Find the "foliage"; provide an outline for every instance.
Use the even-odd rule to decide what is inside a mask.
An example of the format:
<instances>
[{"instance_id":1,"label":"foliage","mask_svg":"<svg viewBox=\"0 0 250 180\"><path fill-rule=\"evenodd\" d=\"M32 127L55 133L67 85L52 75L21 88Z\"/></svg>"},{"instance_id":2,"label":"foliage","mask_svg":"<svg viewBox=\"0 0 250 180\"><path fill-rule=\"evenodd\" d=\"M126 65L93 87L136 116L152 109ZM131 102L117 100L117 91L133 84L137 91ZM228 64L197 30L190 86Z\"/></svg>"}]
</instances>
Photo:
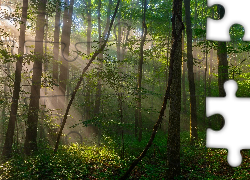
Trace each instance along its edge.
<instances>
[{"instance_id":1,"label":"foliage","mask_svg":"<svg viewBox=\"0 0 250 180\"><path fill-rule=\"evenodd\" d=\"M115 150L109 142L103 143L99 146L93 145L93 146L74 144L61 146L57 154L53 154L53 149L48 146L40 144L41 149L35 154L29 157L22 156L15 154L12 159L0 165L0 179L7 179L72 179L118 179L124 172L127 166L138 154L144 147L146 140L140 143L134 138L128 136L126 142L130 142L126 146L126 155L124 159L121 159L119 155L119 150ZM186 132L181 134L181 162L182 173L179 178L184 179L194 179L200 178L204 179L239 178L243 179L249 177L248 171L250 151L243 151L243 162L241 166L236 168L230 167L227 162L227 151L224 149L209 149L205 147L205 132L200 132L199 137L201 138L195 146L191 146L189 140L189 134ZM161 179L165 177L166 165L166 138L160 138L165 134L159 133L156 138L154 144L149 151L147 155L138 165L133 171L131 178L140 179ZM146 137L151 135L147 132Z\"/></svg>"},{"instance_id":2,"label":"foliage","mask_svg":"<svg viewBox=\"0 0 250 180\"><path fill-rule=\"evenodd\" d=\"M1 179L66 179L78 179L93 178L98 177L102 179L113 177L117 177L119 173L113 174L121 168L120 159L115 153L111 151L106 147L98 147L94 146L90 147L83 145L73 144L70 146L63 146L61 150L54 156L53 151L50 147L44 147L31 157L17 156L3 164L0 168L1 175Z\"/></svg>"}]
</instances>

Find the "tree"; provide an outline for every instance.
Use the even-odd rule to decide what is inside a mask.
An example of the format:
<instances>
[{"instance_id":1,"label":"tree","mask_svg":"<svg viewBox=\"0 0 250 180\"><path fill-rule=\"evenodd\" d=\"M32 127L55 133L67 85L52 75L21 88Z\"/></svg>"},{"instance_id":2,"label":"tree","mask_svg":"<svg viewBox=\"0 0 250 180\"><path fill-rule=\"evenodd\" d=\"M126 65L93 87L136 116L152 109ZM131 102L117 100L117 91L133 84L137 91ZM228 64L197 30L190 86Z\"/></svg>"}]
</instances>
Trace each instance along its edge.
<instances>
[{"instance_id":1,"label":"tree","mask_svg":"<svg viewBox=\"0 0 250 180\"><path fill-rule=\"evenodd\" d=\"M13 140L16 118L18 107L18 103L20 90L21 76L22 67L24 50L25 36L26 27L27 15L28 4L28 0L23 0L22 15L20 26L19 46L18 50L18 54L20 55L17 59L16 65L15 76L14 88L13 92L11 108L9 122L7 131L3 150L2 155L8 158L11 156Z\"/></svg>"},{"instance_id":2,"label":"tree","mask_svg":"<svg viewBox=\"0 0 250 180\"><path fill-rule=\"evenodd\" d=\"M142 33L141 37L140 50L138 66L138 75L137 97L137 101L136 118L139 119L135 121L138 122L138 126L139 132L138 141L140 142L142 139L142 112L141 114L142 106L141 102L142 96L141 98L142 86L142 69L144 56L143 51L143 49L146 38L147 33L146 18L145 19L147 4L147 0L144 0L144 4L143 2L142 7L143 5L142 9L143 13L142 22Z\"/></svg>"},{"instance_id":3,"label":"tree","mask_svg":"<svg viewBox=\"0 0 250 180\"><path fill-rule=\"evenodd\" d=\"M190 15L190 0L184 0L186 23L187 44L187 56L188 76L189 82L190 100L190 138L192 143L196 140L198 139L197 126L197 113L196 102L195 89L195 85L194 76L193 67L192 40L191 18Z\"/></svg>"},{"instance_id":4,"label":"tree","mask_svg":"<svg viewBox=\"0 0 250 180\"><path fill-rule=\"evenodd\" d=\"M95 103L94 114L98 115L100 110L101 98L100 100L101 96L101 78L99 78L99 72L97 73L98 79L96 90L96 98ZM98 36L99 44L99 48L101 48L102 37L101 30L101 12L100 14L101 8L101 4L102 6L101 0L98 0L98 13L97 11L98 15ZM101 52L98 56L100 64L101 64L100 67L101 69L103 65L102 61L103 59L103 52Z\"/></svg>"},{"instance_id":5,"label":"tree","mask_svg":"<svg viewBox=\"0 0 250 180\"><path fill-rule=\"evenodd\" d=\"M168 139L167 146L168 170L167 175L169 179L173 179L177 177L180 173L180 122L181 100L181 76L182 54L182 30L184 29L182 21L182 0L174 0L173 5L172 29L172 41L173 43L171 52L172 54L171 58L175 59L173 63L172 82L170 92L170 105L169 116Z\"/></svg>"},{"instance_id":6,"label":"tree","mask_svg":"<svg viewBox=\"0 0 250 180\"><path fill-rule=\"evenodd\" d=\"M187 109L186 104L187 101L186 92L187 94L186 89L185 83L186 81L186 71L187 65L185 64L187 64L184 59L185 58L183 55L182 66L182 99L183 109L183 113L186 113ZM182 50L184 53L185 45L185 31L183 31L182 44Z\"/></svg>"},{"instance_id":7,"label":"tree","mask_svg":"<svg viewBox=\"0 0 250 180\"><path fill-rule=\"evenodd\" d=\"M61 22L60 24L61 8L61 4L60 0L57 0L56 3L56 9L55 22L54 39L54 43L53 52L54 56L53 65L53 78L54 78L57 83L58 81L58 65L57 60L58 62L59 48L59 40L60 30L60 26Z\"/></svg>"},{"instance_id":8,"label":"tree","mask_svg":"<svg viewBox=\"0 0 250 180\"><path fill-rule=\"evenodd\" d=\"M88 24L87 31L87 56L89 56L91 52L91 38L92 26L91 17L92 19L91 12L91 0L88 0L87 3L87 20ZM86 120L90 119L91 118L90 116L91 112L90 112L91 110L90 105L91 107L90 96L90 80L87 76L86 89L86 113L85 111L86 116Z\"/></svg>"},{"instance_id":9,"label":"tree","mask_svg":"<svg viewBox=\"0 0 250 180\"><path fill-rule=\"evenodd\" d=\"M69 74L68 59L69 54L70 38L71 33L72 17L73 10L74 0L70 0L70 2L69 4L69 0L65 0L65 4L66 6L64 8L63 23L61 39L61 45L62 59L62 63L60 66L59 85L60 88L63 93L63 95L65 95L67 82Z\"/></svg>"},{"instance_id":10,"label":"tree","mask_svg":"<svg viewBox=\"0 0 250 180\"><path fill-rule=\"evenodd\" d=\"M227 53L227 49L226 42L218 42L217 56L218 60L218 77L219 95L221 97L225 97L226 95L224 88L224 82L228 80L229 79L228 74L228 66Z\"/></svg>"},{"instance_id":11,"label":"tree","mask_svg":"<svg viewBox=\"0 0 250 180\"><path fill-rule=\"evenodd\" d=\"M37 126L38 122L39 102L40 96L41 80L42 72L43 54L43 50L44 30L45 22L46 6L47 0L40 0L38 3L38 12L36 24L36 32L35 41L34 58L33 71L32 82L30 99L27 124L25 142L24 146L25 152L26 155L30 155L32 152L37 150Z\"/></svg>"},{"instance_id":12,"label":"tree","mask_svg":"<svg viewBox=\"0 0 250 180\"><path fill-rule=\"evenodd\" d=\"M219 93L219 97L225 97L226 95L226 93L224 89L224 83L229 79L228 70L227 50L227 47L226 42L218 42L217 56L218 62L218 83ZM218 5L218 12L220 20L224 16L225 12L224 8L222 6ZM220 115L219 120L220 126L223 127L224 122L222 117Z\"/></svg>"}]
</instances>

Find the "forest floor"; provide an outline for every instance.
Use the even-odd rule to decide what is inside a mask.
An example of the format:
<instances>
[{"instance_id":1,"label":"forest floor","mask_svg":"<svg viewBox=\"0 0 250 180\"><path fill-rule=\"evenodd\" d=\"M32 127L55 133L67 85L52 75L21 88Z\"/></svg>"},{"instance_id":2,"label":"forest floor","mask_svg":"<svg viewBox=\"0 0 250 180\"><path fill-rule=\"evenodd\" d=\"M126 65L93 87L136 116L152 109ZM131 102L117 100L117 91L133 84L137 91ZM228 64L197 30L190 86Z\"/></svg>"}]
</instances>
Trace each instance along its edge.
<instances>
[{"instance_id":1,"label":"forest floor","mask_svg":"<svg viewBox=\"0 0 250 180\"><path fill-rule=\"evenodd\" d=\"M92 146L73 144L70 146L62 146L57 154L53 154L53 148L45 147L32 156L26 157L16 152L11 160L1 164L0 169L0 179L118 179L127 169L135 157L143 150L146 140L139 143L137 140L131 141L132 138L127 137L130 141L129 145L126 143L125 158L122 159L120 155L120 149L114 148L115 142L108 144L103 144L99 146L94 145ZM227 150L223 149L209 149L205 147L205 141L201 139L195 146L190 146L188 139L188 133L182 133L181 160L181 174L178 179L249 179L250 177L249 171L250 157L250 152L247 150L242 151L243 159L242 165L233 169L227 162ZM162 146L166 143L166 138L160 138L158 137L143 160L138 164L131 174L130 179L165 179L167 169L166 162L166 146ZM156 136L162 136L164 133L160 133Z\"/></svg>"}]
</instances>

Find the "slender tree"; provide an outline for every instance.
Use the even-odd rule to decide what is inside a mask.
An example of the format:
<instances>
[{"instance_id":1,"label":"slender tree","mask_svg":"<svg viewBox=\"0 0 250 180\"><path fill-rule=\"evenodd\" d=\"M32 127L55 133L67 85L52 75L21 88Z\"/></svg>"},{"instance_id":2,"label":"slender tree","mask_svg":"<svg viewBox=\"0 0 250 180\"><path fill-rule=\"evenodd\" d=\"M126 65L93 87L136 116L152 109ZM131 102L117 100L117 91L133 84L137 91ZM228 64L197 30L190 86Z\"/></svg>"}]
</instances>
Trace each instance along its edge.
<instances>
[{"instance_id":1,"label":"slender tree","mask_svg":"<svg viewBox=\"0 0 250 180\"><path fill-rule=\"evenodd\" d=\"M142 17L142 31L140 47L140 52L138 66L138 75L137 95L137 99L136 118L138 118L138 120L136 120L138 123L139 134L138 139L139 143L142 139L142 114L141 112L142 108L142 104L141 99L142 99L141 95L142 87L142 74L143 69L142 69L144 57L143 50L144 52L144 45L146 38L147 33L146 18L145 19L146 14L147 4L147 0L144 0L144 2L142 5L142 12L143 10Z\"/></svg>"},{"instance_id":2,"label":"slender tree","mask_svg":"<svg viewBox=\"0 0 250 180\"><path fill-rule=\"evenodd\" d=\"M212 77L213 71L213 59L214 51L212 48L210 52L209 65L209 72L208 87L208 96L211 96L212 91L211 86Z\"/></svg>"},{"instance_id":3,"label":"slender tree","mask_svg":"<svg viewBox=\"0 0 250 180\"><path fill-rule=\"evenodd\" d=\"M213 47L210 51L209 67L209 72L208 87L208 96L211 96L212 91L211 86L212 77L213 71L213 59L214 55L214 51ZM212 9L212 16L210 17L214 18L214 9ZM209 123L210 125L210 120Z\"/></svg>"},{"instance_id":4,"label":"slender tree","mask_svg":"<svg viewBox=\"0 0 250 180\"><path fill-rule=\"evenodd\" d=\"M15 76L14 88L13 92L11 108L10 115L6 137L3 150L2 155L8 158L11 156L13 140L16 118L18 107L18 103L20 90L21 76L22 67L24 50L25 36L26 26L27 16L28 0L23 0L22 15L20 26L19 46L18 50L18 54L20 55L17 59L16 65Z\"/></svg>"},{"instance_id":5,"label":"slender tree","mask_svg":"<svg viewBox=\"0 0 250 180\"><path fill-rule=\"evenodd\" d=\"M222 97L226 96L226 94L224 88L224 82L228 80L229 79L228 72L228 66L227 53L227 49L226 42L218 42L217 56L218 60L218 80L219 92L219 96ZM224 8L222 6L218 5L218 12L220 20L224 16L225 12Z\"/></svg>"},{"instance_id":6,"label":"slender tree","mask_svg":"<svg viewBox=\"0 0 250 180\"><path fill-rule=\"evenodd\" d=\"M183 55L182 62L182 99L183 109L183 113L186 113L187 109L186 104L187 100L186 91L186 87L185 83L186 79L186 73L187 63L186 63L184 58L185 58ZM185 41L184 43L185 35L185 31L183 31L182 44L182 52L184 52L185 46Z\"/></svg>"},{"instance_id":7,"label":"slender tree","mask_svg":"<svg viewBox=\"0 0 250 180\"><path fill-rule=\"evenodd\" d=\"M43 48L44 30L45 22L46 6L47 0L40 0L38 3L38 12L36 26L35 46L34 53L34 58L33 71L32 82L30 100L28 115L25 143L24 145L25 153L26 155L30 155L32 151L36 151L37 149L37 127L38 121L39 101L40 97L41 79L42 74L43 52Z\"/></svg>"},{"instance_id":8,"label":"slender tree","mask_svg":"<svg viewBox=\"0 0 250 180\"><path fill-rule=\"evenodd\" d=\"M70 37L71 33L72 17L73 11L74 0L70 0L70 2L69 4L69 0L65 0L65 4L63 18L63 23L61 39L61 48L62 58L62 62L60 66L59 84L61 91L62 91L64 95L66 91L66 86L69 74L69 67L68 63L69 63L68 59L69 55Z\"/></svg>"},{"instance_id":9,"label":"slender tree","mask_svg":"<svg viewBox=\"0 0 250 180\"><path fill-rule=\"evenodd\" d=\"M219 40L218 45L217 53L218 67L218 81L219 97L225 97L226 95L226 93L224 89L224 83L229 79L228 70L227 50L227 47L226 42L220 42ZM218 5L218 14L220 19L224 16L225 12L224 8L222 6ZM223 119L220 115L218 118L219 126L222 127L223 127L224 123Z\"/></svg>"},{"instance_id":10,"label":"slender tree","mask_svg":"<svg viewBox=\"0 0 250 180\"><path fill-rule=\"evenodd\" d=\"M100 110L101 98L100 100L101 96L101 78L99 78L99 72L97 73L98 77L98 80L96 90L96 98L95 103L94 114L98 115ZM98 15L98 36L99 44L99 48L101 48L102 37L101 30L101 12L100 14L101 8L101 4L102 6L101 0L98 0L98 13L97 11ZM102 68L103 64L102 62L103 58L103 52L101 52L98 56L98 57L100 64L100 68Z\"/></svg>"},{"instance_id":11,"label":"slender tree","mask_svg":"<svg viewBox=\"0 0 250 180\"><path fill-rule=\"evenodd\" d=\"M189 85L190 97L190 137L192 144L196 138L196 141L198 137L197 128L197 111L196 104L195 87L195 83L194 76L193 67L192 40L191 18L190 15L190 0L184 0L186 23L187 44L187 56L188 62L187 60L188 72Z\"/></svg>"},{"instance_id":12,"label":"slender tree","mask_svg":"<svg viewBox=\"0 0 250 180\"><path fill-rule=\"evenodd\" d=\"M168 71L169 67L169 56L170 52L169 54L170 45L170 41L171 31L169 31L169 35L168 33L166 41L167 43L167 57L166 72L166 88L168 84L168 77L169 69ZM169 25L170 27L171 25L171 21Z\"/></svg>"},{"instance_id":13,"label":"slender tree","mask_svg":"<svg viewBox=\"0 0 250 180\"><path fill-rule=\"evenodd\" d=\"M91 11L91 0L88 0L87 3L87 20L88 24L87 31L87 56L89 56L91 52L91 40L92 26L92 22L91 18L92 20ZM90 91L90 80L87 76L86 85L86 113L85 111L86 116L86 120L90 119L91 115L91 109L90 94L91 96Z\"/></svg>"},{"instance_id":14,"label":"slender tree","mask_svg":"<svg viewBox=\"0 0 250 180\"><path fill-rule=\"evenodd\" d=\"M120 61L121 61L121 39L122 39L121 35L122 37L121 32L122 34L121 29L121 11L119 11L117 15L117 27L118 31L117 38L117 45L116 43L117 51L117 60Z\"/></svg>"},{"instance_id":15,"label":"slender tree","mask_svg":"<svg viewBox=\"0 0 250 180\"><path fill-rule=\"evenodd\" d=\"M57 83L58 81L58 62L57 64L59 53L59 44L60 28L60 24L61 8L61 2L62 1L58 0L56 2L56 8L55 23L54 38L53 55L54 53L53 68L53 78Z\"/></svg>"},{"instance_id":16,"label":"slender tree","mask_svg":"<svg viewBox=\"0 0 250 180\"><path fill-rule=\"evenodd\" d=\"M21 80L21 76L23 59L24 48L25 36L26 24L27 18L28 0L23 0L22 15L22 17L20 27L19 46L18 50L18 54L21 55L17 58L16 67L15 78L13 94L12 99L10 115L8 127L5 140L4 146L3 150L2 155L7 157L8 158L11 156L13 140L14 132L15 128L16 118L17 113L19 96Z\"/></svg>"}]
</instances>

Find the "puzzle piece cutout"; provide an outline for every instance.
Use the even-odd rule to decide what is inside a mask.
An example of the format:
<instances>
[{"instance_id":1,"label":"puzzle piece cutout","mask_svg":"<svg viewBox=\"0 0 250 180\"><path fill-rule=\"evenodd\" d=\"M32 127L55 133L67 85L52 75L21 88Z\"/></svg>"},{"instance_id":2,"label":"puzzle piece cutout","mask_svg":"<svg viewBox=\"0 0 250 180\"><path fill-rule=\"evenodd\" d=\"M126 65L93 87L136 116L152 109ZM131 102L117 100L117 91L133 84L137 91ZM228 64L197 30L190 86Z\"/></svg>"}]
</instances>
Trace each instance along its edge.
<instances>
[{"instance_id":1,"label":"puzzle piece cutout","mask_svg":"<svg viewBox=\"0 0 250 180\"><path fill-rule=\"evenodd\" d=\"M211 129L207 129L207 133L206 146L209 148L228 148L228 155L227 159L229 164L234 167L240 166L242 159L240 152L241 149L250 149L250 143L249 139L250 135L250 113L249 109L250 105L250 98L239 98L235 96L235 94L238 88L237 84L234 80L230 80L224 83L224 88L226 92L226 97L206 97L206 113L207 117L216 114L220 114L224 117L225 123L224 127L219 131L215 131Z\"/></svg>"},{"instance_id":2,"label":"puzzle piece cutout","mask_svg":"<svg viewBox=\"0 0 250 180\"><path fill-rule=\"evenodd\" d=\"M236 0L238 1L232 0L208 0L207 4L208 4L209 7L220 4L221 5L225 8L225 13L224 17L220 20L216 20L209 18L207 18L207 27L206 38L207 40L222 41L230 41L230 37L229 32L230 27L235 24L239 24L243 26L245 30L244 31L245 35L244 33L243 41L250 41L250 24L248 18L250 14L249 7L249 1L247 0Z\"/></svg>"}]
</instances>

